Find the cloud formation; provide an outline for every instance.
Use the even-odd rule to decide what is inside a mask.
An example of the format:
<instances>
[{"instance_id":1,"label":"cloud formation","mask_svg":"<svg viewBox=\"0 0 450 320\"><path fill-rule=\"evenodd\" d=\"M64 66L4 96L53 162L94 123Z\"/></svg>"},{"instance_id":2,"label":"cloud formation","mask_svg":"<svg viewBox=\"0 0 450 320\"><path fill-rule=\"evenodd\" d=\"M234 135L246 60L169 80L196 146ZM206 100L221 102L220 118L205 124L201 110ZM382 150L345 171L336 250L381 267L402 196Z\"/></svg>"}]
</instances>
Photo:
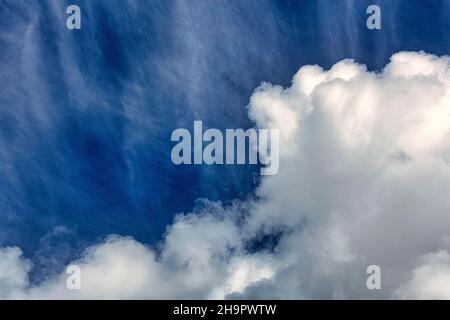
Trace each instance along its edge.
<instances>
[{"instance_id":1,"label":"cloud formation","mask_svg":"<svg viewBox=\"0 0 450 320\"><path fill-rule=\"evenodd\" d=\"M62 274L39 285L30 285L26 277L31 267L18 248L5 248L0 251L0 294L2 298L306 298L450 298L450 292L443 285L450 277L450 201L448 194L450 183L450 57L439 57L421 52L401 52L393 56L390 63L380 72L368 72L366 67L351 60L343 60L327 71L318 66L304 66L296 73L289 88L265 83L255 90L249 104L249 116L259 128L276 128L280 130L280 169L277 175L263 178L254 199L225 206L204 200L189 214L179 215L168 229L161 245L151 248L126 237L112 236L96 246L88 248L76 263L82 270L82 291L68 291L65 286L66 275ZM382 290L369 291L366 286L366 267L373 264L380 265L382 274ZM263 247L269 236L275 238L273 248Z\"/></svg>"}]
</instances>

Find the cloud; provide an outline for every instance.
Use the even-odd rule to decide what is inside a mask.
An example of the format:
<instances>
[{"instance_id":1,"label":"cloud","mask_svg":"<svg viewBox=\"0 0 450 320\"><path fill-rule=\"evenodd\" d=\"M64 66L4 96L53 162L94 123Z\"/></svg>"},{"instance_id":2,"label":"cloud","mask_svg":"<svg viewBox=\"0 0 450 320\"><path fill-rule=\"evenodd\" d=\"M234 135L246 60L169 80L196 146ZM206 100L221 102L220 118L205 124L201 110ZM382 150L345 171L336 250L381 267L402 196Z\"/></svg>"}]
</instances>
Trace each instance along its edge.
<instances>
[{"instance_id":1,"label":"cloud","mask_svg":"<svg viewBox=\"0 0 450 320\"><path fill-rule=\"evenodd\" d=\"M28 273L31 268L30 262L22 258L22 252L19 248L13 247L9 247L0 249L0 299L11 297L21 293L27 288L28 282Z\"/></svg>"},{"instance_id":2,"label":"cloud","mask_svg":"<svg viewBox=\"0 0 450 320\"><path fill-rule=\"evenodd\" d=\"M340 61L327 72L317 66L304 66L294 77L291 87L287 88L265 84L252 95L249 113L259 126L280 127L280 174L264 181L257 193L265 200L248 220L247 227L254 231L259 228L290 227L294 232L282 238L279 247L281 260L286 259L288 266L276 274L272 286L266 291L278 297L350 298L391 297L393 293L409 276L414 267L414 258L447 247L442 240L447 237L450 224L448 216L449 201L445 194L450 182L448 159L450 124L450 95L449 58L413 52L395 54L381 73L368 72L365 67L350 60ZM366 267L372 264L380 265L383 277L383 290L379 292L368 291L365 285Z\"/></svg>"},{"instance_id":3,"label":"cloud","mask_svg":"<svg viewBox=\"0 0 450 320\"><path fill-rule=\"evenodd\" d=\"M412 272L413 276L411 280L398 290L396 294L399 298L410 299L450 299L450 288L448 284L450 283L450 254L446 251L440 251L438 252L429 254L422 258L423 263Z\"/></svg>"},{"instance_id":4,"label":"cloud","mask_svg":"<svg viewBox=\"0 0 450 320\"><path fill-rule=\"evenodd\" d=\"M449 276L450 223L448 191L450 187L450 59L419 52L401 52L393 56L390 63L380 72L368 72L366 67L351 60L343 60L327 71L318 66L305 66L298 71L288 88L266 83L254 91L249 104L249 117L261 128L278 128L280 132L280 169L277 175L263 178L254 199L227 205L205 201L191 213L178 216L158 247L151 248L130 238L114 236L88 249L76 263L82 268L83 288L79 291L67 291L64 274L34 286L27 283L28 264L15 248L8 257L18 279L0 284L3 296L30 298L346 298L445 298L449 293L439 283ZM373 264L381 266L382 290L368 290L366 286L366 267ZM276 237L274 248L265 248L260 242L270 236ZM0 275L5 274L7 266L0 263Z\"/></svg>"},{"instance_id":5,"label":"cloud","mask_svg":"<svg viewBox=\"0 0 450 320\"><path fill-rule=\"evenodd\" d=\"M30 286L27 276L30 269L30 262L23 258L18 248L6 248L1 250L0 279L2 298L20 299L125 299L144 298L148 299L171 298L179 299L190 298L209 298L222 299L228 294L236 290L242 290L249 284L272 275L270 258L263 255L247 255L242 248L242 241L236 221L233 221L232 207L225 210L219 204L203 201L200 208L189 215L179 215L166 233L164 241L159 248L151 248L136 241L132 237L110 236L100 244L87 248L81 258L71 263L80 267L82 273L81 290L68 290L66 286L68 275L63 273L37 286Z\"/></svg>"}]
</instances>

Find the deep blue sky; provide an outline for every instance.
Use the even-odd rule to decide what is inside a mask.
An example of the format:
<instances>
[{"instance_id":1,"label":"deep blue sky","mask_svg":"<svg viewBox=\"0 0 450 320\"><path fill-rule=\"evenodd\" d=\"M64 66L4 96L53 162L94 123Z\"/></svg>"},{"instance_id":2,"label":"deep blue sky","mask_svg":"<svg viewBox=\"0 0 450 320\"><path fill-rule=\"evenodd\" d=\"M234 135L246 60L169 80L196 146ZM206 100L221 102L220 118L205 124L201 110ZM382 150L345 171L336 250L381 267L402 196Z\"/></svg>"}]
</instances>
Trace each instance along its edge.
<instances>
[{"instance_id":1,"label":"deep blue sky","mask_svg":"<svg viewBox=\"0 0 450 320\"><path fill-rule=\"evenodd\" d=\"M0 0L0 246L17 245L35 262L34 277L36 281L56 270L90 244L111 233L134 236L139 241L150 243L158 241L175 213L191 211L197 198L226 201L250 196L259 181L257 167L241 167L173 166L170 160L170 133L178 127L191 127L194 120L202 120L205 126L221 128L246 128L251 126L246 113L246 106L253 90L263 81L286 85L302 64L318 64L327 68L343 58L353 58L373 69L383 68L392 53L402 50L422 50L441 55L450 52L450 0L408 0L298 0L294 1L236 0L151 0L105 0L67 1ZM82 31L68 31L65 26L65 9L70 4L80 5L82 12ZM382 31L371 31L366 28L366 7L378 3L382 9Z\"/></svg>"}]
</instances>

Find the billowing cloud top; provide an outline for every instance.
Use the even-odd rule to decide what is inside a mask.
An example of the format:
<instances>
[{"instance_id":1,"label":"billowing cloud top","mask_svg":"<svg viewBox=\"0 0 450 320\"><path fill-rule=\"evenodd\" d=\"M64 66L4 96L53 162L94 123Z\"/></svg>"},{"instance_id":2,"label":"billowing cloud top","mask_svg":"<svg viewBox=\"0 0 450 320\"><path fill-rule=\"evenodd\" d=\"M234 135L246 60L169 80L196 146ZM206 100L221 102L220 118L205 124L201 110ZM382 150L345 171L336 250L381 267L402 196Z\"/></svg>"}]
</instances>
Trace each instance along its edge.
<instances>
[{"instance_id":1,"label":"billowing cloud top","mask_svg":"<svg viewBox=\"0 0 450 320\"><path fill-rule=\"evenodd\" d=\"M205 200L189 214L178 216L158 248L150 248L130 238L111 236L105 242L89 248L77 262L82 271L82 290L66 290L66 275L62 274L36 286L29 285L27 278L31 266L17 247L0 249L0 298L317 298L450 298L448 283L450 276L450 197L450 59L418 52L401 52L393 56L390 63L379 73L366 71L366 67L351 60L341 61L327 71L318 66L303 66L293 78L291 87L286 88L266 83L254 91L249 104L249 115L259 128L278 128L280 132L280 170L277 175L264 178L254 199L225 206ZM377 264L382 270L382 290L369 291L366 286L366 267ZM269 237L275 239L273 247L268 248L257 243Z\"/></svg>"}]
</instances>

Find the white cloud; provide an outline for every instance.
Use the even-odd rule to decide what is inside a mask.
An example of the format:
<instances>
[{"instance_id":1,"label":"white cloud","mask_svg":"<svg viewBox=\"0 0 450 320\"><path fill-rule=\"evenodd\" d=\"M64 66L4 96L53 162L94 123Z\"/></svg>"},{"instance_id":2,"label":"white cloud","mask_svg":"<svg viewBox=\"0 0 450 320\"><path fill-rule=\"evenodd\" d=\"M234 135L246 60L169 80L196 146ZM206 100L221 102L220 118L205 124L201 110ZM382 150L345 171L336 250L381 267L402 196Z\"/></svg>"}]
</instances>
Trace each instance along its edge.
<instances>
[{"instance_id":1,"label":"white cloud","mask_svg":"<svg viewBox=\"0 0 450 320\"><path fill-rule=\"evenodd\" d=\"M423 258L423 264L413 270L413 278L396 292L396 293L399 298L410 299L450 299L450 254L446 251L440 251L428 255Z\"/></svg>"},{"instance_id":2,"label":"white cloud","mask_svg":"<svg viewBox=\"0 0 450 320\"><path fill-rule=\"evenodd\" d=\"M230 296L268 298L392 298L400 297L437 298L448 297L448 290L439 283L449 278L449 257L445 250L450 249L450 200L448 196L450 185L450 63L449 57L438 57L424 53L402 52L393 56L389 65L380 73L368 72L365 67L350 60L341 61L327 71L317 66L306 66L300 69L289 88L264 84L253 93L249 107L249 116L260 127L280 128L280 171L276 176L265 177L257 191L261 200L238 204L224 209L220 204L210 203L203 210L176 218L159 248L149 248L129 238L113 237L87 250L77 263L83 270L83 290L69 292L65 287L65 273L39 286L29 287L27 280L28 264L15 248L15 254L7 254L12 268L0 262L0 292L5 296L73 298L219 298ZM262 234L283 231L276 250L253 253L246 250L246 242ZM366 267L373 264L380 265L382 274L382 291L369 291L366 287ZM6 269L12 269L17 280L4 282ZM425 261L418 265L417 260L425 256Z\"/></svg>"},{"instance_id":3,"label":"white cloud","mask_svg":"<svg viewBox=\"0 0 450 320\"><path fill-rule=\"evenodd\" d=\"M110 236L102 243L88 248L80 259L71 263L81 267L81 290L68 290L66 286L67 274L63 273L37 286L29 286L27 275L30 268L29 262L23 258L18 248L7 248L0 251L0 287L3 298L38 299L123 299L146 298L150 299L167 298L211 298L220 299L236 290L241 290L250 284L272 275L270 260L262 256L247 256L242 249L242 240L236 223L232 220L234 216L232 207L226 211L218 204L204 201L205 208L188 215L179 215L167 232L160 248L150 248L128 237Z\"/></svg>"},{"instance_id":4,"label":"white cloud","mask_svg":"<svg viewBox=\"0 0 450 320\"><path fill-rule=\"evenodd\" d=\"M17 296L16 295L24 291L28 285L28 273L31 268L30 262L22 257L22 252L19 248L13 247L8 247L6 248L0 249L0 299Z\"/></svg>"},{"instance_id":5,"label":"white cloud","mask_svg":"<svg viewBox=\"0 0 450 320\"><path fill-rule=\"evenodd\" d=\"M291 87L283 90L280 95L277 113L270 112L270 101L265 98L279 93L281 88L266 85L254 93L250 107L250 114L260 127L273 126L281 129L280 170L278 175L265 180L258 192L265 200L248 220L248 228L255 231L263 225L267 227L281 226L293 228L294 232L282 239L280 257L292 262L275 276L274 285L267 292L280 292L279 297L350 297L354 298L389 297L410 275L415 257L445 248L441 240L448 236L450 224L448 209L450 205L446 192L450 186L450 169L448 162L450 123L450 66L448 57L439 58L425 53L403 52L393 56L390 64L380 73L367 72L365 67L348 60L341 61L327 72L316 66L302 67L295 76ZM365 268L372 264L380 265L384 279L382 292L370 292L365 286ZM287 116L294 110L298 126L286 125L280 116L285 108Z\"/></svg>"}]
</instances>

